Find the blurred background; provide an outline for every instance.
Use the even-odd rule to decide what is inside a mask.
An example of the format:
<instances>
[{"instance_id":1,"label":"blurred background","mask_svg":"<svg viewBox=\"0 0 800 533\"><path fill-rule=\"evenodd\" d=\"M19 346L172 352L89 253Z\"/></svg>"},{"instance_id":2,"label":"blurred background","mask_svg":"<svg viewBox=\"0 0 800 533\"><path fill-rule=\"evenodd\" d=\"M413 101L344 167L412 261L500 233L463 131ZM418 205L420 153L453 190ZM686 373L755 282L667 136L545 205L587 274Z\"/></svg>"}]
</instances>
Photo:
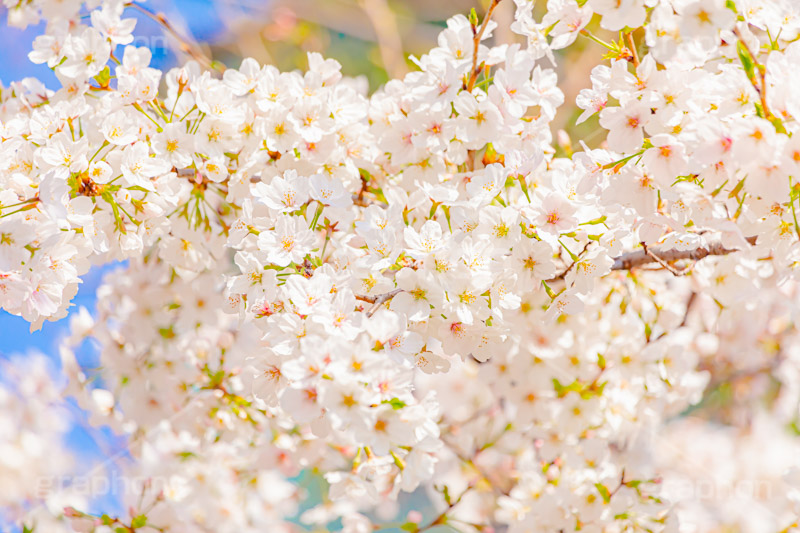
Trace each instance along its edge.
<instances>
[{"instance_id":1,"label":"blurred background","mask_svg":"<svg viewBox=\"0 0 800 533\"><path fill-rule=\"evenodd\" d=\"M213 59L237 68L242 58L253 57L263 64L272 64L283 70L306 68L306 52L315 51L342 63L344 75L366 77L373 91L391 78L399 77L416 67L408 59L408 55L420 56L435 46L437 37L449 17L459 13L466 15L474 7L481 18L491 0L149 0L141 4L154 12L162 12L187 40L198 43ZM0 80L4 83L30 76L40 79L50 88L59 88L59 83L46 65L34 65L26 58L33 40L42 30L42 26L33 26L23 30L4 27L0 35ZM573 102L580 89L590 86L589 75L591 67L599 63L605 50L588 39L579 38L573 46L557 52L559 85L565 95L565 102ZM157 24L134 9L128 9L125 16L137 19L134 45L151 48L154 67L167 69L188 59L176 51L176 42ZM502 43L522 42L521 37L510 31L515 5L512 0L505 0L495 10L494 20L499 23L492 40ZM553 131L564 129L585 138L587 134L598 130L594 118L578 131L574 131L574 120L581 112L566 104L553 122ZM609 40L617 36L600 29L595 19L588 27L593 33ZM546 2L537 2L537 19L541 19ZM543 67L550 67L548 60L542 60ZM5 19L4 8L0 7L0 16Z\"/></svg>"}]
</instances>

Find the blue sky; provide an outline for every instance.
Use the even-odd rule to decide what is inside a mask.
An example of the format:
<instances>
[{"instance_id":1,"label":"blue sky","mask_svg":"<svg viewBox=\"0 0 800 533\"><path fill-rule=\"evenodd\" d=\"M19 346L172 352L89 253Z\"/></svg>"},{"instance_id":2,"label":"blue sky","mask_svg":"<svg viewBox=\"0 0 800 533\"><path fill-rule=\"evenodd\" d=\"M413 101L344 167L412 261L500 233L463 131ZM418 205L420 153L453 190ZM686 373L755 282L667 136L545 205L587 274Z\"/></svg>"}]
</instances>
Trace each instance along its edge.
<instances>
[{"instance_id":1,"label":"blue sky","mask_svg":"<svg viewBox=\"0 0 800 533\"><path fill-rule=\"evenodd\" d=\"M0 360L38 351L50 357L54 363L54 369L59 367L57 347L60 339L68 333L70 317L54 322L45 322L41 330L31 333L29 323L0 309ZM6 27L5 14L0 8L0 80L4 84L27 77L36 77L52 89L60 87L57 79L47 66L31 64L27 57L33 39L44 30L42 25L21 30ZM203 0L152 0L144 4L152 10L165 12L178 28L184 27L198 41L212 41L224 32L224 25L218 10L222 4ZM88 429L79 409L74 407L77 422L64 439L82 465L91 465L103 460L104 450L119 450L125 443L106 430ZM94 268L86 275L71 308L71 315L83 306L93 313L96 302L96 291L106 273L121 265L117 264ZM160 26L132 9L126 16L134 16L138 21L135 33L139 45L147 41L141 37L164 36ZM164 69L176 64L175 54L166 47L153 47L153 67ZM91 510L98 513L114 513L122 510L113 496L103 496L94 501ZM93 367L98 353L86 342L77 353L80 363ZM152 39L155 44L164 40ZM230 8L229 3L221 7ZM4 529L0 520L0 530Z\"/></svg>"},{"instance_id":2,"label":"blue sky","mask_svg":"<svg viewBox=\"0 0 800 533\"><path fill-rule=\"evenodd\" d=\"M50 88L57 89L59 85L55 76L46 65L33 65L27 58L33 39L43 32L44 24L22 30L7 27L5 23L5 12L1 8L2 20L0 35L0 80L5 84L29 76L38 78ZM143 4L153 11L166 13L178 28L186 27L191 35L200 42L214 41L224 30L224 25L219 9L235 7L237 2L218 2L206 0L151 0ZM138 38L164 35L160 26L134 9L128 9L125 16L138 19L134 35ZM151 48L153 55L153 66L157 68L167 68L175 64L176 58L172 51L162 47Z\"/></svg>"},{"instance_id":3,"label":"blue sky","mask_svg":"<svg viewBox=\"0 0 800 533\"><path fill-rule=\"evenodd\" d=\"M4 84L27 77L37 77L53 90L60 86L51 70L45 65L35 65L28 60L27 56L34 38L44 30L42 25L21 30L5 26L5 14L0 10L2 21L0 28L0 79ZM197 41L212 41L224 31L224 25L219 13L220 3L204 0L153 0L146 4L152 11L164 11L178 27L185 27ZM40 331L30 333L28 322L0 310L0 357L7 357L16 352L26 352L36 349L50 356L57 354L56 347L60 336L67 330L69 320L65 319L55 323L46 322ZM93 269L86 277L74 301L73 312L81 305L92 311L95 305L95 292L103 273L109 269ZM125 15L137 18L136 37L163 36L161 26L134 10L129 10ZM164 69L173 66L176 61L175 53L168 49L160 46L151 49L153 53L153 66Z\"/></svg>"},{"instance_id":4,"label":"blue sky","mask_svg":"<svg viewBox=\"0 0 800 533\"><path fill-rule=\"evenodd\" d=\"M0 25L0 79L4 84L27 77L36 77L52 89L57 89L59 84L55 76L47 66L32 64L27 57L33 39L43 31L43 24L23 30L6 27L5 14L1 9L2 21ZM224 24L218 10L230 5L206 0L151 0L145 4L151 11L164 11L177 27L184 27L197 40L203 42L212 41L224 32ZM28 322L0 310L0 357L7 357L16 352L27 352L31 350L37 350L55 357L58 338L67 331L69 319L65 319L55 323L46 322L40 331L30 333ZM81 305L92 311L95 305L95 292L105 269L93 269L86 277L74 301L73 312ZM135 31L136 38L164 35L160 26L135 10L129 9L124 16L138 19ZM162 46L152 47L153 57L153 66L162 69L173 66L177 59L172 51ZM160 39L153 39L154 43L164 42ZM148 42L142 38L139 43Z\"/></svg>"}]
</instances>

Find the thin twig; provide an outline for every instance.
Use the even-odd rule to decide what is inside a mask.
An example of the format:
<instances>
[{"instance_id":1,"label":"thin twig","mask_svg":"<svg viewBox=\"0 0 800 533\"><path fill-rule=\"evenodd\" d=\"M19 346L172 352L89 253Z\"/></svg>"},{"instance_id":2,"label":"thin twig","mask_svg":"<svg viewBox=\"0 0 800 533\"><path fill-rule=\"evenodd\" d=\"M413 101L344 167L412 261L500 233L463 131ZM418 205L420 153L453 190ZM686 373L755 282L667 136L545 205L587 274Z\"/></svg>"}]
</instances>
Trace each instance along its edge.
<instances>
[{"instance_id":1,"label":"thin twig","mask_svg":"<svg viewBox=\"0 0 800 533\"><path fill-rule=\"evenodd\" d=\"M472 65L472 69L466 90L471 93L481 69L478 68L478 55L480 42L495 9L502 0L492 0L491 4L482 23L480 28L473 38L474 45Z\"/></svg>"},{"instance_id":2,"label":"thin twig","mask_svg":"<svg viewBox=\"0 0 800 533\"><path fill-rule=\"evenodd\" d=\"M659 264L688 259L696 262L708 256L721 256L736 252L741 250L727 248L720 242L714 242L704 246L689 250L664 249L648 247L641 250L624 253L616 258L610 270L628 270L653 263ZM568 270L546 281L551 282L562 280ZM755 243L755 236L745 239L751 244Z\"/></svg>"},{"instance_id":3,"label":"thin twig","mask_svg":"<svg viewBox=\"0 0 800 533\"><path fill-rule=\"evenodd\" d=\"M217 70L221 72L225 70L224 66L213 61L196 46L193 45L176 30L163 13L156 13L146 8L135 2L131 2L124 5L136 9L159 24L178 41L181 51L187 53L195 60L209 68Z\"/></svg>"},{"instance_id":4,"label":"thin twig","mask_svg":"<svg viewBox=\"0 0 800 533\"><path fill-rule=\"evenodd\" d=\"M564 279L568 273L572 270L579 261L573 261L566 269L557 276L546 281L549 282ZM593 241L589 241L584 247L578 256L578 260L584 256L592 242Z\"/></svg>"},{"instance_id":5,"label":"thin twig","mask_svg":"<svg viewBox=\"0 0 800 533\"><path fill-rule=\"evenodd\" d=\"M632 59L633 61L634 67L638 67L640 63L636 46L633 36L632 32L625 33L626 34L632 55Z\"/></svg>"},{"instance_id":6,"label":"thin twig","mask_svg":"<svg viewBox=\"0 0 800 533\"><path fill-rule=\"evenodd\" d=\"M418 533L421 533L437 526L445 524L448 518L447 514L462 501L463 497L471 490L473 489L473 485L469 484L464 491L460 494L456 500L451 500L447 508L428 525L418 530Z\"/></svg>"},{"instance_id":7,"label":"thin twig","mask_svg":"<svg viewBox=\"0 0 800 533\"><path fill-rule=\"evenodd\" d=\"M688 259L697 262L709 256L721 256L740 251L740 249L728 249L720 242L712 242L705 246L689 250L663 249L649 247L642 243L644 249L622 254L616 258L610 270L628 270L656 262L676 275L685 275L691 269L676 270L669 262ZM356 299L374 305L367 314L370 318L382 305L404 290L398 288L386 293L374 296L364 295L355 295ZM563 280L568 272L573 268L576 262L572 262L565 271L545 281L547 283ZM745 239L751 244L755 243L755 236ZM581 255L587 250L586 246Z\"/></svg>"},{"instance_id":8,"label":"thin twig","mask_svg":"<svg viewBox=\"0 0 800 533\"><path fill-rule=\"evenodd\" d=\"M397 289L374 297L373 301L373 305L371 309L367 312L367 317L372 317L373 315L380 307L382 305L393 298L393 297L401 292L404 292L403 289ZM360 297L357 299L365 299Z\"/></svg>"},{"instance_id":9,"label":"thin twig","mask_svg":"<svg viewBox=\"0 0 800 533\"><path fill-rule=\"evenodd\" d=\"M720 256L739 251L738 249L728 249L720 242L714 242L706 246L688 250L679 250L673 249L663 250L659 248L654 250L650 249L651 253L655 253L660 259L666 262L688 259L695 261L699 261L708 256ZM652 255L642 250L624 254L615 259L612 270L627 270L647 264L656 262ZM752 244L755 240L751 238L747 240Z\"/></svg>"},{"instance_id":10,"label":"thin twig","mask_svg":"<svg viewBox=\"0 0 800 533\"><path fill-rule=\"evenodd\" d=\"M656 261L660 265L674 275L679 276L686 275L690 270L688 267L684 269L680 270L677 269L668 263L658 255L649 248L645 242L640 242L641 245L645 253Z\"/></svg>"}]
</instances>

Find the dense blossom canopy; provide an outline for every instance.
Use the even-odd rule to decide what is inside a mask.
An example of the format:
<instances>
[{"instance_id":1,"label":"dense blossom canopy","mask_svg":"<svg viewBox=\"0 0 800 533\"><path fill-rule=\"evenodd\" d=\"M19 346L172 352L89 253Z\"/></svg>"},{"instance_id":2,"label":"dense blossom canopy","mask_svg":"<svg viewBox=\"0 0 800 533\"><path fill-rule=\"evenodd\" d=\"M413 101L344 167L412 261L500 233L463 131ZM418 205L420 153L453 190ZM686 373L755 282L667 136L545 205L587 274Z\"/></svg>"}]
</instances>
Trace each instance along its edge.
<instances>
[{"instance_id":1,"label":"dense blossom canopy","mask_svg":"<svg viewBox=\"0 0 800 533\"><path fill-rule=\"evenodd\" d=\"M282 72L249 58L227 70L187 47L195 59L166 73L150 67L150 50L131 46L135 21L125 14L147 7L117 0L7 0L9 25L47 24L28 57L52 68L63 86L54 92L32 78L9 84L0 95L0 307L33 325L65 317L83 275L94 265L128 261L105 279L95 316L79 312L61 352L63 384L35 357L6 363L13 378L0 390L0 506L29 532L289 532L339 522L347 533L367 533L392 524L412 533L443 525L458 531L565 532L780 530L795 527L800 500L798 409L800 402L799 243L800 140L800 10L790 0L551 0L539 21L529 0L516 0L512 30L528 44L492 45L494 0L485 14L454 15L430 52L412 60L419 68L369 95L362 81L343 77L338 62L310 53L307 72ZM91 498L66 482L42 488L40 481L74 473L57 444L64 430L59 412L75 406L90 412L90 423L128 437L125 478L143 481L120 496L126 511L116 516L91 514ZM554 69L557 53L580 38L609 49L577 98L581 122L598 113L605 140L598 149L550 131L564 98ZM755 481L736 507L711 494L682 496L674 487L721 463L720 484ZM424 491L440 515L396 517L400 493ZM309 509L296 477L312 471L326 480L323 501ZM72 350L88 337L100 346L100 368L80 368ZM738 438L678 414L711 408L715 422L741 428ZM586 28L597 23L621 38L607 43Z\"/></svg>"}]
</instances>

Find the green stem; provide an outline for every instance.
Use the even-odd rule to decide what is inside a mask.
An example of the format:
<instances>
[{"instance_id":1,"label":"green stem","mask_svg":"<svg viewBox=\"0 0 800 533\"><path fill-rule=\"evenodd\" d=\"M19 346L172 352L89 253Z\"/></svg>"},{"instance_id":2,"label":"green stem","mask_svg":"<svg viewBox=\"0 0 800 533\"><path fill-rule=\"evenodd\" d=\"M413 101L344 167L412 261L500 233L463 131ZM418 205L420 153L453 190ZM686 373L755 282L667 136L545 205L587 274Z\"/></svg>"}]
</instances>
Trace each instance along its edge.
<instances>
[{"instance_id":1,"label":"green stem","mask_svg":"<svg viewBox=\"0 0 800 533\"><path fill-rule=\"evenodd\" d=\"M617 51L616 47L600 39L587 30L580 30L580 34L585 36L589 38L595 42L601 45L607 49L611 51Z\"/></svg>"},{"instance_id":2,"label":"green stem","mask_svg":"<svg viewBox=\"0 0 800 533\"><path fill-rule=\"evenodd\" d=\"M92 162L104 147L108 146L109 142L104 140L103 143L99 149L93 154L88 163L91 164Z\"/></svg>"},{"instance_id":3,"label":"green stem","mask_svg":"<svg viewBox=\"0 0 800 533\"><path fill-rule=\"evenodd\" d=\"M163 129L159 123L152 117L147 113L144 110L138 103L133 105L134 109L135 109L141 113L151 121L156 126L159 133L163 131Z\"/></svg>"},{"instance_id":4,"label":"green stem","mask_svg":"<svg viewBox=\"0 0 800 533\"><path fill-rule=\"evenodd\" d=\"M179 92L176 98L171 111L169 119L169 122L171 122L174 116L175 111L179 100L183 93Z\"/></svg>"},{"instance_id":5,"label":"green stem","mask_svg":"<svg viewBox=\"0 0 800 533\"><path fill-rule=\"evenodd\" d=\"M161 109L160 106L159 106L151 101L152 102L148 102L148 103L161 117L165 122L169 123L171 121L170 120Z\"/></svg>"},{"instance_id":6,"label":"green stem","mask_svg":"<svg viewBox=\"0 0 800 533\"><path fill-rule=\"evenodd\" d=\"M179 121L181 121L185 120L188 116L190 114L195 110L198 108L195 106L193 106L184 116L179 119Z\"/></svg>"},{"instance_id":7,"label":"green stem","mask_svg":"<svg viewBox=\"0 0 800 533\"><path fill-rule=\"evenodd\" d=\"M321 215L324 208L324 204L319 204L312 221L309 227L313 230L315 229L318 221Z\"/></svg>"},{"instance_id":8,"label":"green stem","mask_svg":"<svg viewBox=\"0 0 800 533\"><path fill-rule=\"evenodd\" d=\"M0 215L0 218L4 218L15 214L21 212L29 210L35 208L36 204L30 204L22 207L21 208L11 212Z\"/></svg>"},{"instance_id":9,"label":"green stem","mask_svg":"<svg viewBox=\"0 0 800 533\"><path fill-rule=\"evenodd\" d=\"M33 198L28 200L27 200L13 204L8 205L4 205L0 204L0 211L2 211L2 209L11 208L27 204L32 203L38 202L40 200L37 198Z\"/></svg>"},{"instance_id":10,"label":"green stem","mask_svg":"<svg viewBox=\"0 0 800 533\"><path fill-rule=\"evenodd\" d=\"M641 150L636 153L616 161L607 164L602 167L604 169L610 169L615 167L621 164L623 164L632 159L636 157L640 156L644 154L645 150Z\"/></svg>"}]
</instances>

